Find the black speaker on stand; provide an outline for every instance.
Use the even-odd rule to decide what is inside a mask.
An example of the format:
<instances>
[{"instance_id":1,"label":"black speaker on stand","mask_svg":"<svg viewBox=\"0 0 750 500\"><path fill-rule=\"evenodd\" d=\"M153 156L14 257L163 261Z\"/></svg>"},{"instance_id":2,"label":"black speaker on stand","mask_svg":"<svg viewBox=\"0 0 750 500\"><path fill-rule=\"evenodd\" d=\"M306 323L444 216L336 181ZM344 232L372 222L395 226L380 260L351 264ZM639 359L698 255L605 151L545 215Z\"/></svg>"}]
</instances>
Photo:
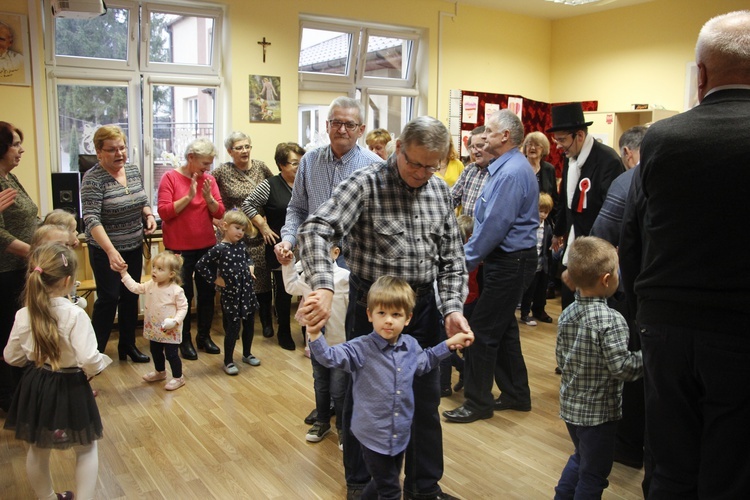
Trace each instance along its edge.
<instances>
[{"instance_id":1,"label":"black speaker on stand","mask_svg":"<svg viewBox=\"0 0 750 500\"><path fill-rule=\"evenodd\" d=\"M78 222L78 231L83 233L83 226L80 196L80 181L81 177L79 172L52 172L52 182L53 208L65 210L75 215Z\"/></svg>"}]
</instances>

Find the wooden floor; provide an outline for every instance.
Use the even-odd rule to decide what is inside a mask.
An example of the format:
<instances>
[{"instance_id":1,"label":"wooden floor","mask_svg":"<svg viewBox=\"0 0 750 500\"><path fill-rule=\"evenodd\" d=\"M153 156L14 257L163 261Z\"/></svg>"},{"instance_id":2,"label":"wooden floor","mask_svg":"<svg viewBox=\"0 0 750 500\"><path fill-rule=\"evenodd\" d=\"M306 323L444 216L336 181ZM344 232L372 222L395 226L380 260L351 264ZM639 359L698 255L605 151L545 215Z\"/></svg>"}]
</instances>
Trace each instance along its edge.
<instances>
[{"instance_id":1,"label":"wooden floor","mask_svg":"<svg viewBox=\"0 0 750 500\"><path fill-rule=\"evenodd\" d=\"M104 438L99 441L99 474L96 498L161 499L256 499L273 498L296 499L344 499L346 494L341 456L334 432L317 444L304 441L308 427L302 420L314 406L310 361L304 357L298 329L293 335L299 346L295 352L280 349L275 338L255 337L253 352L263 363L256 368L241 363L239 342L235 358L241 371L238 377L226 376L221 369L223 356L200 353L198 361L184 361L185 387L166 393L162 383L146 384L140 376L153 369L153 365L116 361L91 384L99 391L98 402L104 425ZM521 324L522 345L530 377L533 408L532 412L497 412L493 418L468 424L443 424L445 472L441 485L444 490L463 499L524 499L549 498L573 446L558 415L559 378L554 372L555 324L531 327ZM15 440L10 431L0 431L0 499L34 498L25 470L26 444ZM642 472L615 463L604 499L641 499ZM74 490L74 452L53 452L51 468L56 491ZM463 400L462 392L442 400L441 411L459 406ZM559 297L548 305L547 312L556 319L560 311ZM215 327L214 339L220 346L224 339L220 326ZM108 355L116 357L116 339L108 345ZM147 353L147 342L139 337L138 346Z\"/></svg>"}]
</instances>

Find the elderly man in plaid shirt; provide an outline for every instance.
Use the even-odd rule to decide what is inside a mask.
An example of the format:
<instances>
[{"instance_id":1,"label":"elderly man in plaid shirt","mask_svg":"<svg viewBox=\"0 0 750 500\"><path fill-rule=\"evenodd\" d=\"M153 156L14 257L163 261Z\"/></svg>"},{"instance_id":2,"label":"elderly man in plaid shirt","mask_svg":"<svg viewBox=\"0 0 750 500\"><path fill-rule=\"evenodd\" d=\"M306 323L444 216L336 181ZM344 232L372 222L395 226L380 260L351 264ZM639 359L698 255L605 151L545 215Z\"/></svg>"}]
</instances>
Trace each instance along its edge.
<instances>
[{"instance_id":1,"label":"elderly man in plaid shirt","mask_svg":"<svg viewBox=\"0 0 750 500\"><path fill-rule=\"evenodd\" d=\"M467 146L473 154L474 161L463 170L456 182L451 189L452 202L454 207L461 207L461 214L465 214L473 217L475 204L481 193L488 176L488 172L487 167L493 158L491 152L484 150L485 142L482 138L482 134L485 130L485 126L480 126L473 129L467 142Z\"/></svg>"},{"instance_id":2,"label":"elderly man in plaid shirt","mask_svg":"<svg viewBox=\"0 0 750 500\"><path fill-rule=\"evenodd\" d=\"M370 286L379 276L388 275L404 278L417 293L417 301L412 321L404 331L417 339L423 348L439 344L439 322L443 316L448 335L470 331L462 312L467 290L467 275L461 238L457 226L447 184L433 177L447 153L450 139L449 132L442 123L432 117L419 117L407 124L396 144L396 153L386 161L359 170L337 187L333 194L299 229L298 238L303 266L314 290L301 310L308 324L322 326L330 315L333 280L332 264L328 256L328 247L344 237L346 261L351 271L349 309L347 313L347 340L373 331L366 315L366 297ZM415 413L411 441L406 451L404 498L454 498L442 492L438 483L443 473L442 432L438 410L440 398L438 369L414 380ZM344 462L347 473L348 498L355 498L369 480L356 439L348 431L351 419L351 400L344 409ZM433 285L436 280L442 304L438 310Z\"/></svg>"}]
</instances>

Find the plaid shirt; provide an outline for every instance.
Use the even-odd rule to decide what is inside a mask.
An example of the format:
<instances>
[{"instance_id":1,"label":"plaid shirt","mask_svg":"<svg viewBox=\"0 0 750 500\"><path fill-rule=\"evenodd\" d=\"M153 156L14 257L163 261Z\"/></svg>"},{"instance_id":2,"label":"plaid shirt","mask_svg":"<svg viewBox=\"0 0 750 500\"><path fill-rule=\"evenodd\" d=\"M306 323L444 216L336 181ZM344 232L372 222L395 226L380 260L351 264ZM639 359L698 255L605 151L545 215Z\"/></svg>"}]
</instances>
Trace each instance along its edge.
<instances>
[{"instance_id":1,"label":"plaid shirt","mask_svg":"<svg viewBox=\"0 0 750 500\"><path fill-rule=\"evenodd\" d=\"M557 362L562 371L560 394L560 416L567 423L580 426L593 426L622 418L622 397L623 381L635 380L643 376L643 363L641 351L633 352L628 351L629 330L626 322L620 313L608 307L604 298L581 297L577 292L575 302L566 308L559 317L556 350Z\"/></svg>"},{"instance_id":2,"label":"plaid shirt","mask_svg":"<svg viewBox=\"0 0 750 500\"><path fill-rule=\"evenodd\" d=\"M361 169L339 184L329 199L301 225L298 234L301 261L312 289L326 288L333 290L332 264L329 255L329 244L346 236L344 250L347 265L356 277L374 282L379 276L388 275L401 277L414 287L428 285L437 279L442 315L462 310L467 291L467 274L462 243L451 204L447 184L433 176L420 188L411 188L400 178L395 154L387 161Z\"/></svg>"},{"instance_id":3,"label":"plaid shirt","mask_svg":"<svg viewBox=\"0 0 750 500\"><path fill-rule=\"evenodd\" d=\"M475 163L471 163L462 172L451 190L451 195L453 207L461 206L461 213L472 216L473 218L475 204L480 195L488 177L488 170L486 166L484 168L480 167Z\"/></svg>"},{"instance_id":4,"label":"plaid shirt","mask_svg":"<svg viewBox=\"0 0 750 500\"><path fill-rule=\"evenodd\" d=\"M329 145L318 148L305 154L300 161L293 188L291 199L287 208L286 220L280 234L282 241L289 241L293 248L297 242L296 237L299 226L324 202L330 197L333 190L340 182L348 177L358 169L382 161L380 157L370 151L356 145L339 159L335 157Z\"/></svg>"}]
</instances>

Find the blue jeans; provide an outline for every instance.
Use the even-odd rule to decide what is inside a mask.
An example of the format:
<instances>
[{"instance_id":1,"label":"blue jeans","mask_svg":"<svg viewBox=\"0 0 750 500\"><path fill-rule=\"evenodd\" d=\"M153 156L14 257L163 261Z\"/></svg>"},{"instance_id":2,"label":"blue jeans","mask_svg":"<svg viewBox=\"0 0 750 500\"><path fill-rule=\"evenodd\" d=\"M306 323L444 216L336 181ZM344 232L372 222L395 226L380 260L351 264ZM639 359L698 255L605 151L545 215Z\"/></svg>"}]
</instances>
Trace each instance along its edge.
<instances>
[{"instance_id":1,"label":"blue jeans","mask_svg":"<svg viewBox=\"0 0 750 500\"><path fill-rule=\"evenodd\" d=\"M746 333L748 325L737 325L737 332L705 331L675 326L642 324L640 332L644 364L647 438L655 465L648 499L717 498L744 498L750 490L750 392L750 338Z\"/></svg>"},{"instance_id":2,"label":"blue jeans","mask_svg":"<svg viewBox=\"0 0 750 500\"><path fill-rule=\"evenodd\" d=\"M555 500L576 499L600 499L603 491L608 485L608 476L612 468L617 421L613 421L594 426L577 426L566 423L567 428L575 447L574 454L570 456L555 489Z\"/></svg>"},{"instance_id":3,"label":"blue jeans","mask_svg":"<svg viewBox=\"0 0 750 500\"><path fill-rule=\"evenodd\" d=\"M496 249L484 261L484 287L473 312L470 324L475 335L475 340L472 346L465 351L465 370L464 375L466 406L473 410L484 413L492 411L494 404L492 392L493 378L500 390L503 402L525 404L531 402L527 371L521 348L518 323L514 312L522 293L528 286L535 273L537 262L536 248L506 254Z\"/></svg>"},{"instance_id":4,"label":"blue jeans","mask_svg":"<svg viewBox=\"0 0 750 500\"><path fill-rule=\"evenodd\" d=\"M413 388L415 404L415 411L411 432L411 438L405 453L404 480L404 491L415 497L431 497L441 493L438 483L443 474L442 430L438 408L440 401L439 370L435 369L430 372L414 379ZM439 344L439 332L441 316L437 308L432 284L417 289L417 299L411 322L403 331L416 338L422 348ZM360 444L350 432L351 416L353 404L351 393L351 376L348 381L342 421L344 440L344 461L346 482L349 488L363 488L369 481L370 477L363 459ZM373 328L366 315L366 299L370 284L350 274L350 297L346 320L347 340L371 333Z\"/></svg>"},{"instance_id":5,"label":"blue jeans","mask_svg":"<svg viewBox=\"0 0 750 500\"><path fill-rule=\"evenodd\" d=\"M89 253L91 265L97 288L96 292L97 298L94 304L92 315L92 324L97 338L98 350L104 352L110 336L116 312L118 316L119 337L118 352L135 345L135 331L138 318L138 295L131 293L122 282L120 274L111 269L108 256L102 249L89 245ZM127 272L137 283L141 280L143 256L141 246L129 251L119 251L128 267Z\"/></svg>"},{"instance_id":6,"label":"blue jeans","mask_svg":"<svg viewBox=\"0 0 750 500\"><path fill-rule=\"evenodd\" d=\"M313 370L315 396L317 415L316 422L330 423L331 413L331 401L333 401L333 405L336 418L336 425L337 429L341 429L342 411L345 397L347 381L347 373L340 369L330 369L320 364L315 358L314 354L311 351L311 362Z\"/></svg>"}]
</instances>

